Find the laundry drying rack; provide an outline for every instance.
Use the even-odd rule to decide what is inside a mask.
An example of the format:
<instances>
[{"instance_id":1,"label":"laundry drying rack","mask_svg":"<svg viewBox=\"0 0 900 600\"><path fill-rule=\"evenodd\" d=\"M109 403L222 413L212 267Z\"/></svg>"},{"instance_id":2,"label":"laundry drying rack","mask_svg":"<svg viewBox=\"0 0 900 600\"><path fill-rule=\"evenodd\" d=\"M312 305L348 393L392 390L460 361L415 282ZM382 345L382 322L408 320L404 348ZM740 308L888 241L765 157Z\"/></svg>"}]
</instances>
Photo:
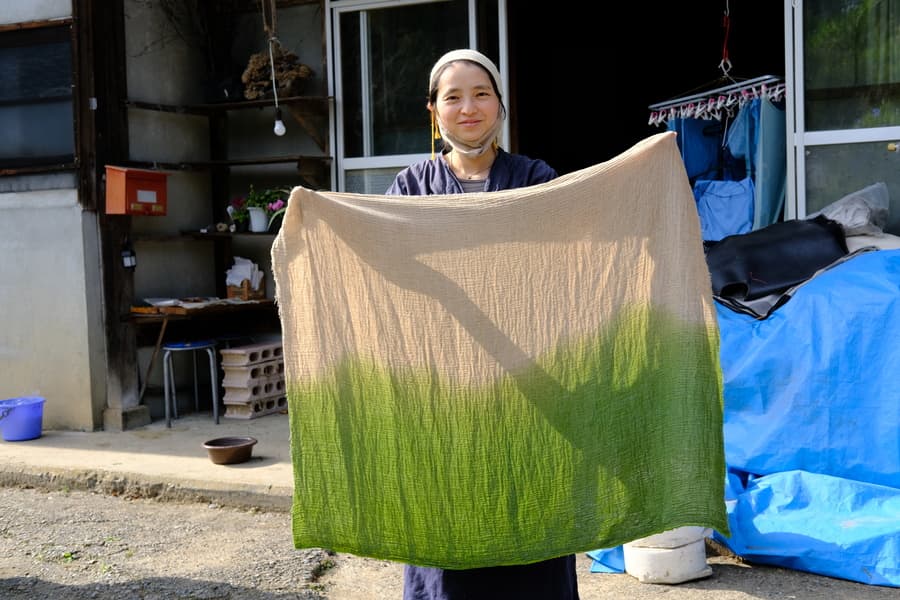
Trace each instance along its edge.
<instances>
[{"instance_id":1,"label":"laundry drying rack","mask_svg":"<svg viewBox=\"0 0 900 600\"><path fill-rule=\"evenodd\" d=\"M766 75L741 81L728 78L731 83L701 92L691 94L649 105L650 115L648 124L659 126L675 118L691 118L720 120L724 117L733 117L739 108L754 99L766 97L773 102L783 100L785 95L785 84L782 78L774 75Z\"/></svg>"}]
</instances>

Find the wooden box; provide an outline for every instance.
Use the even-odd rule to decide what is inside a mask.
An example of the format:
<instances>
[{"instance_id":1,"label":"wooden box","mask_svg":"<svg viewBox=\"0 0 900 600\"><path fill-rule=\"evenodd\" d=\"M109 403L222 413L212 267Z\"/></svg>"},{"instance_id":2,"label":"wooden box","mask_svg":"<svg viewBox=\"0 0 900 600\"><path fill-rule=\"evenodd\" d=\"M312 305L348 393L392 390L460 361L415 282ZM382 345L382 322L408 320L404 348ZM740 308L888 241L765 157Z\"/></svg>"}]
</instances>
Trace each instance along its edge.
<instances>
[{"instance_id":1,"label":"wooden box","mask_svg":"<svg viewBox=\"0 0 900 600\"><path fill-rule=\"evenodd\" d=\"M162 172L106 165L106 214L126 215L165 216L167 212L167 174Z\"/></svg>"},{"instance_id":2,"label":"wooden box","mask_svg":"<svg viewBox=\"0 0 900 600\"><path fill-rule=\"evenodd\" d=\"M258 288L254 290L250 288L250 281L245 279L241 282L241 286L227 285L227 298L237 298L243 300L258 300L266 298L266 294L265 275L263 274L260 280Z\"/></svg>"}]
</instances>

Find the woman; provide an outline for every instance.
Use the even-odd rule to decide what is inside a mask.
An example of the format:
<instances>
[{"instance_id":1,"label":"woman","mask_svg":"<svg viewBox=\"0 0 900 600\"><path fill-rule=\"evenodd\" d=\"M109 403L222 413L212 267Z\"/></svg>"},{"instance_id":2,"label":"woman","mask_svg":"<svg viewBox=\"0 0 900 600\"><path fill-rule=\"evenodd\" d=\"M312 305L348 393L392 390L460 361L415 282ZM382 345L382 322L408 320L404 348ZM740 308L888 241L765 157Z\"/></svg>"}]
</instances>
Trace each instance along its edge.
<instances>
[{"instance_id":1,"label":"woman","mask_svg":"<svg viewBox=\"0 0 900 600\"><path fill-rule=\"evenodd\" d=\"M499 90L499 72L491 60L477 51L464 49L449 52L440 58L431 69L427 107L431 115L433 139L437 128L445 150L436 158L432 147L432 159L413 164L399 173L386 193L402 195L422 195L505 190L544 182L557 177L556 171L543 161L505 152L496 144L506 115Z\"/></svg>"},{"instance_id":2,"label":"woman","mask_svg":"<svg viewBox=\"0 0 900 600\"><path fill-rule=\"evenodd\" d=\"M548 181L557 176L557 172L543 161L505 152L497 142L506 113L499 90L500 72L489 58L473 50L462 49L449 52L437 61L431 70L427 107L431 114L433 139L435 126L439 131L444 150L436 158L432 147L432 158L409 166L398 174L387 193L401 195L423 195L494 191L527 186ZM510 599L555 600L578 600L574 554L528 565L492 567L464 570L453 570L407 565L404 570L404 600Z\"/></svg>"}]
</instances>

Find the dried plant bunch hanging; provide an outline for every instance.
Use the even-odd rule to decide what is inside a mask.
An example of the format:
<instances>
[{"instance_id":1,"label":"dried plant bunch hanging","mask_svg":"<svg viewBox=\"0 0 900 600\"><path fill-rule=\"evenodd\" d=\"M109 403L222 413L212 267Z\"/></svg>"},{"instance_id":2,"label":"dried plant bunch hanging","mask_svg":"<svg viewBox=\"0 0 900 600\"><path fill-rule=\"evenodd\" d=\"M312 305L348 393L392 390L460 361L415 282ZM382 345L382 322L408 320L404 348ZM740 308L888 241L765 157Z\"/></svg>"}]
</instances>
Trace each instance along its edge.
<instances>
[{"instance_id":1,"label":"dried plant bunch hanging","mask_svg":"<svg viewBox=\"0 0 900 600\"><path fill-rule=\"evenodd\" d=\"M277 40L272 40L272 55L274 63L274 78L278 86L278 93L287 96L296 95L301 92L303 82L312 76L313 72L309 66L301 63L298 56L294 53L284 48ZM268 51L252 54L241 79L244 86L244 97L250 100L263 98L273 93L272 86L273 80Z\"/></svg>"}]
</instances>

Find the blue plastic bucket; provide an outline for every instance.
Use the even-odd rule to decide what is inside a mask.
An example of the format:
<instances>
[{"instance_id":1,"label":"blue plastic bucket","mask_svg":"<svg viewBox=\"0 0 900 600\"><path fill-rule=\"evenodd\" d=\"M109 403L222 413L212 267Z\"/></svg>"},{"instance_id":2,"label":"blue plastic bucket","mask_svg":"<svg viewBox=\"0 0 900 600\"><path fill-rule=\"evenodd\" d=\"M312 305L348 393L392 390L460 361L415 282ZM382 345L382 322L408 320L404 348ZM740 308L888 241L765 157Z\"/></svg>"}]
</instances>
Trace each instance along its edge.
<instances>
[{"instance_id":1,"label":"blue plastic bucket","mask_svg":"<svg viewBox=\"0 0 900 600\"><path fill-rule=\"evenodd\" d=\"M42 427L43 407L45 399L41 397L23 397L0 400L0 428L3 440L8 441L21 441L39 438L42 434Z\"/></svg>"}]
</instances>

